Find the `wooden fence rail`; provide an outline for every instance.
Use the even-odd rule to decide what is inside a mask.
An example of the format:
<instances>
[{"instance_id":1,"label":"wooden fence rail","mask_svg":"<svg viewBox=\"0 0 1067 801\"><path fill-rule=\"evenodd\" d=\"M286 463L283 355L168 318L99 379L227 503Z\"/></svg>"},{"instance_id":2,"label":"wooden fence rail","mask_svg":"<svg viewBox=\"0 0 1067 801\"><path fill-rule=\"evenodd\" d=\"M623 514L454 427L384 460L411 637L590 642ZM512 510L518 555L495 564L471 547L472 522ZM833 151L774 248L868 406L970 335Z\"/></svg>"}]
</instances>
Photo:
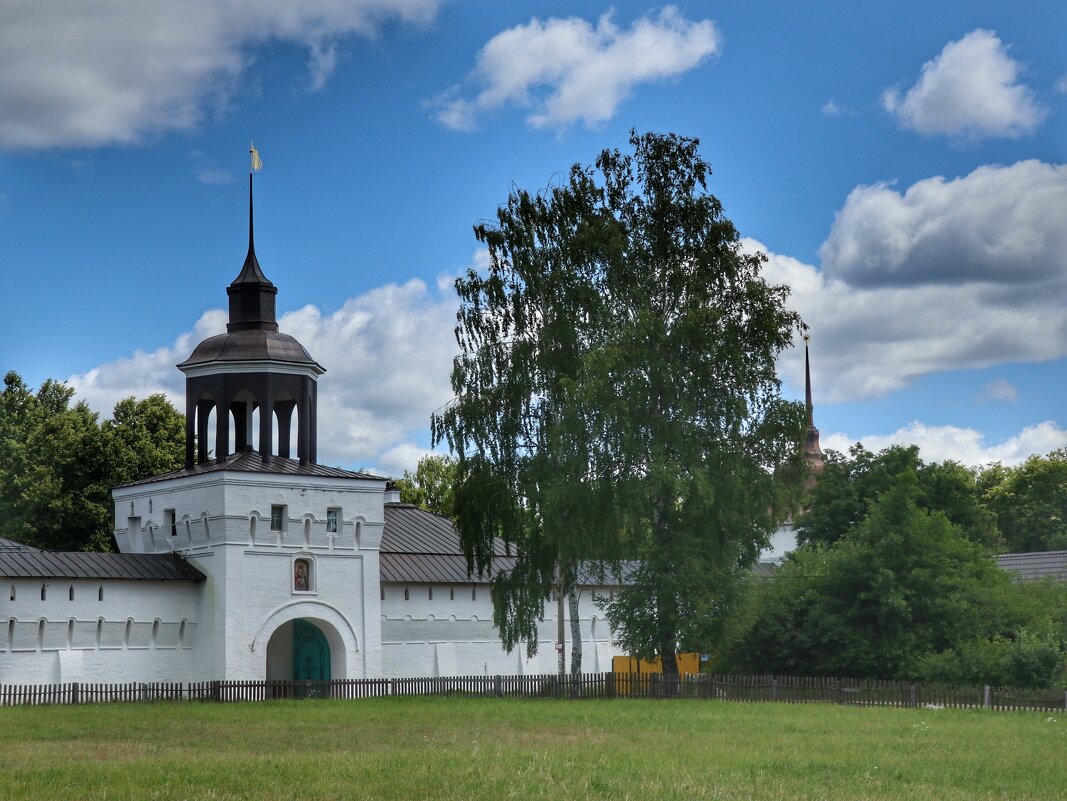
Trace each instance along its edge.
<instances>
[{"instance_id":1,"label":"wooden fence rail","mask_svg":"<svg viewBox=\"0 0 1067 801\"><path fill-rule=\"evenodd\" d=\"M325 698L353 700L364 698L446 696L577 699L634 698L723 700L739 702L826 703L861 706L959 708L982 708L996 710L1067 711L1067 691L930 684L895 681L810 677L703 674L666 678L660 674L634 674L596 673L577 676L539 675L485 675L413 678L349 679L326 681L226 681L125 683L75 683L27 685L0 685L0 706L118 702L173 701L231 702Z\"/></svg>"}]
</instances>

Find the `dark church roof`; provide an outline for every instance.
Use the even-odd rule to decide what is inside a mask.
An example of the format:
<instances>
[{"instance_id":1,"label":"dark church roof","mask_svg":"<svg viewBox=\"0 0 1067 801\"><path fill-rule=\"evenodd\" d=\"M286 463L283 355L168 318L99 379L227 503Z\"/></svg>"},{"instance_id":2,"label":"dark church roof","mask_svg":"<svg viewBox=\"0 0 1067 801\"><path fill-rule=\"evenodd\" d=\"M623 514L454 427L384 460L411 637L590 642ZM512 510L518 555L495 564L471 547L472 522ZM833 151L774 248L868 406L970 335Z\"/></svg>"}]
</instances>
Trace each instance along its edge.
<instances>
[{"instance_id":1,"label":"dark church roof","mask_svg":"<svg viewBox=\"0 0 1067 801\"><path fill-rule=\"evenodd\" d=\"M45 551L0 538L0 576L7 578L98 579L172 581L205 581L205 575L177 554L130 554Z\"/></svg>"},{"instance_id":2,"label":"dark church roof","mask_svg":"<svg viewBox=\"0 0 1067 801\"><path fill-rule=\"evenodd\" d=\"M245 450L229 455L221 461L214 460L121 485L126 487L152 483L178 478L225 471L353 479L386 480L380 476L312 463L302 464L297 460L276 456L271 456L268 462L264 462L259 452Z\"/></svg>"}]
</instances>

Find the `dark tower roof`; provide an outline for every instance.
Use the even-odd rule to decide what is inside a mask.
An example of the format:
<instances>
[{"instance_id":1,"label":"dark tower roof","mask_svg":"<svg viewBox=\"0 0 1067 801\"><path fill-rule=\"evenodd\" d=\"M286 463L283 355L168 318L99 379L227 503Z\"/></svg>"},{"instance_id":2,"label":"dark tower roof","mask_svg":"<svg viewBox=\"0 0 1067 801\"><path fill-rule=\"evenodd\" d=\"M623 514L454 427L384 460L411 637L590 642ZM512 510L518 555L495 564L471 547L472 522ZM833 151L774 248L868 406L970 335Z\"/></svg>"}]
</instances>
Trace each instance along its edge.
<instances>
[{"instance_id":1,"label":"dark tower roof","mask_svg":"<svg viewBox=\"0 0 1067 801\"><path fill-rule=\"evenodd\" d=\"M249 179L249 239L247 255L239 275L227 288L229 299L229 321L227 327L228 332L250 330L277 331L275 304L277 289L265 276L258 262L254 248L254 226L252 184L252 176L250 172Z\"/></svg>"},{"instance_id":2,"label":"dark tower roof","mask_svg":"<svg viewBox=\"0 0 1067 801\"><path fill-rule=\"evenodd\" d=\"M809 352L808 345L809 337L805 334L805 399L807 414L807 425L805 433L804 453L805 461L809 464L810 473L808 482L809 488L815 484L818 475L825 467L825 456L821 449L819 441L819 430L814 426Z\"/></svg>"},{"instance_id":3,"label":"dark tower roof","mask_svg":"<svg viewBox=\"0 0 1067 801\"><path fill-rule=\"evenodd\" d=\"M229 319L226 333L210 337L199 344L187 360L177 366L181 368L214 362L255 361L271 361L307 365L320 373L325 371L295 338L278 330L275 307L277 289L262 271L254 249L254 211L252 189L252 176L250 172L249 179L249 235L248 250L240 273L227 288L229 299Z\"/></svg>"},{"instance_id":4,"label":"dark tower roof","mask_svg":"<svg viewBox=\"0 0 1067 801\"><path fill-rule=\"evenodd\" d=\"M201 341L187 360L177 366L186 374L185 469L163 479L217 470L324 475L317 466L317 377L325 371L292 336L279 332L275 314L276 287L264 276L254 250L252 173L262 166L254 146L250 145L249 208L249 248L239 276L228 286L229 318L227 332ZM290 459L294 426L296 431L296 461ZM211 417L214 421L214 453L209 446Z\"/></svg>"}]
</instances>

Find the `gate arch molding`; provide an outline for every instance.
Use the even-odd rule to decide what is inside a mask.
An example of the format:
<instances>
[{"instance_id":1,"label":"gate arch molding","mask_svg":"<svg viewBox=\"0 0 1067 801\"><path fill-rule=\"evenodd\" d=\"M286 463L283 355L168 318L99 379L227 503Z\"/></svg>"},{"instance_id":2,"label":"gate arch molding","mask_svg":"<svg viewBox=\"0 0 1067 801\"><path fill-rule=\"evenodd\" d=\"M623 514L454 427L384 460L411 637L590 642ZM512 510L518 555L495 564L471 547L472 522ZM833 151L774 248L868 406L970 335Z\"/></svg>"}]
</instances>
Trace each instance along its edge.
<instances>
[{"instance_id":1,"label":"gate arch molding","mask_svg":"<svg viewBox=\"0 0 1067 801\"><path fill-rule=\"evenodd\" d=\"M353 678L349 673L349 666L355 667L358 663L357 657L359 650L358 640L351 624L337 609L328 604L313 600L297 600L279 607L269 615L259 630L251 646L252 651L261 655L261 667L263 675L267 676L267 645L273 635L284 625L301 618L316 625L326 637L330 651L331 674L334 679Z\"/></svg>"}]
</instances>

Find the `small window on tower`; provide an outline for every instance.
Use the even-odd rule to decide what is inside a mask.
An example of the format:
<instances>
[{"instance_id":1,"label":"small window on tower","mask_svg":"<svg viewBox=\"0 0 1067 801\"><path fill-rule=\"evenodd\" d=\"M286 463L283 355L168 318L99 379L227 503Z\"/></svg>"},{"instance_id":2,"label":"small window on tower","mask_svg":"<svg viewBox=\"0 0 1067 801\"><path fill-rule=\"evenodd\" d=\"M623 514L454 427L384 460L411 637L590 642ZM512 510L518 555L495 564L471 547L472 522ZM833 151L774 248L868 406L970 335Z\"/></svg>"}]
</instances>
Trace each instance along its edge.
<instances>
[{"instance_id":1,"label":"small window on tower","mask_svg":"<svg viewBox=\"0 0 1067 801\"><path fill-rule=\"evenodd\" d=\"M326 528L327 533L338 533L339 527L340 509L327 509Z\"/></svg>"},{"instance_id":2,"label":"small window on tower","mask_svg":"<svg viewBox=\"0 0 1067 801\"><path fill-rule=\"evenodd\" d=\"M175 509L164 509L164 526L171 537L177 537L177 522Z\"/></svg>"},{"instance_id":3,"label":"small window on tower","mask_svg":"<svg viewBox=\"0 0 1067 801\"><path fill-rule=\"evenodd\" d=\"M271 505L271 530L274 531L279 532L284 530L284 526L286 514L286 507L283 505Z\"/></svg>"}]
</instances>

